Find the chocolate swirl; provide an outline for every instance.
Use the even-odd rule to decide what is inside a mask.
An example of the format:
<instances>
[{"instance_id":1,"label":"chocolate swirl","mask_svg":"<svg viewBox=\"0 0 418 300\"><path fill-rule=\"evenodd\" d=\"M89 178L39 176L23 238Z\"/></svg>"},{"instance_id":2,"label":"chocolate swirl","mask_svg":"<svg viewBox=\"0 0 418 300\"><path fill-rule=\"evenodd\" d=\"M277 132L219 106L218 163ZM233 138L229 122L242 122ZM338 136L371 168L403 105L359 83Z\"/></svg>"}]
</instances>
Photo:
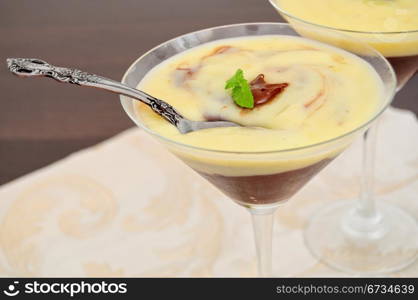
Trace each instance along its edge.
<instances>
[{"instance_id":1,"label":"chocolate swirl","mask_svg":"<svg viewBox=\"0 0 418 300\"><path fill-rule=\"evenodd\" d=\"M270 84L267 83L264 78L264 74L260 74L253 80L252 80L250 84L252 93L254 98L254 105L257 106L262 105L268 102L274 98L283 91L289 85L288 83Z\"/></svg>"}]
</instances>

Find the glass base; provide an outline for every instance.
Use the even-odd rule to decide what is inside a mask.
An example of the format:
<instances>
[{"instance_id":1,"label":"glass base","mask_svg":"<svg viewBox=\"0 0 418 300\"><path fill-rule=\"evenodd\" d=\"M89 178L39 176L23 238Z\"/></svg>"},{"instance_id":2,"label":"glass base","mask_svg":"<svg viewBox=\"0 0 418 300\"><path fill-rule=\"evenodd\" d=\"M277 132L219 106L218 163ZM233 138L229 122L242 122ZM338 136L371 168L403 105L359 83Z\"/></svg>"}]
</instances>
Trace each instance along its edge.
<instances>
[{"instance_id":1,"label":"glass base","mask_svg":"<svg viewBox=\"0 0 418 300\"><path fill-rule=\"evenodd\" d=\"M414 218L402 210L392 205L382 204L377 207L378 215L371 218L363 219L354 211L355 200L346 202L340 202L327 206L312 217L305 231L305 242L308 248L315 257L325 264L337 270L358 275L368 275L388 273L401 270L413 263L418 256L418 225Z\"/></svg>"}]
</instances>

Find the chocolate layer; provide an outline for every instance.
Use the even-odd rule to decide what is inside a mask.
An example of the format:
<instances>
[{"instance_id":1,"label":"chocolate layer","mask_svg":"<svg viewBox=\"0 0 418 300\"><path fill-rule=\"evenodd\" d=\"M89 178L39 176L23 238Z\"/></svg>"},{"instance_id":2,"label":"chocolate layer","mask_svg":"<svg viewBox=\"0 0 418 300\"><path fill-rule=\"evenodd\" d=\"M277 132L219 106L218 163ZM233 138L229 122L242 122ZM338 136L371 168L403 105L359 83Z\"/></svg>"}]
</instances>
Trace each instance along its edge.
<instances>
[{"instance_id":1,"label":"chocolate layer","mask_svg":"<svg viewBox=\"0 0 418 300\"><path fill-rule=\"evenodd\" d=\"M395 70L397 76L398 82L398 86L402 87L417 71L418 69L418 55L414 55L416 56L396 57L389 57L388 59L391 64Z\"/></svg>"},{"instance_id":2,"label":"chocolate layer","mask_svg":"<svg viewBox=\"0 0 418 300\"><path fill-rule=\"evenodd\" d=\"M298 169L275 174L247 176L225 176L217 174L209 174L197 171L206 179L217 187L228 196L240 202L255 205L266 204L270 204L286 200L291 197L311 179L316 174L329 163L332 159L326 159L309 166Z\"/></svg>"}]
</instances>

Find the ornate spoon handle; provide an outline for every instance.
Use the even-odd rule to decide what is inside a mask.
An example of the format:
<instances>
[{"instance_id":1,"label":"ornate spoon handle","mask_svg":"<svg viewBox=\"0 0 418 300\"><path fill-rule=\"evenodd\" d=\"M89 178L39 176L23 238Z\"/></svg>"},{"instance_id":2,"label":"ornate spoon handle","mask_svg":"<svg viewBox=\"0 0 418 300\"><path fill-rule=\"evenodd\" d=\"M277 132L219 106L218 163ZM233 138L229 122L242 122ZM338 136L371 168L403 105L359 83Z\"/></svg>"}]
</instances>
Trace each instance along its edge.
<instances>
[{"instance_id":1,"label":"ornate spoon handle","mask_svg":"<svg viewBox=\"0 0 418 300\"><path fill-rule=\"evenodd\" d=\"M82 86L93 87L103 89L115 93L120 94L139 100L152 108L157 113L174 125L177 126L182 119L184 119L182 115L177 112L171 105L146 93L113 80L93 74L88 73L80 70L54 66L49 64L43 60L30 58L9 58L7 61L8 67L11 72L19 76L26 77L49 77L61 82L74 84Z\"/></svg>"}]
</instances>

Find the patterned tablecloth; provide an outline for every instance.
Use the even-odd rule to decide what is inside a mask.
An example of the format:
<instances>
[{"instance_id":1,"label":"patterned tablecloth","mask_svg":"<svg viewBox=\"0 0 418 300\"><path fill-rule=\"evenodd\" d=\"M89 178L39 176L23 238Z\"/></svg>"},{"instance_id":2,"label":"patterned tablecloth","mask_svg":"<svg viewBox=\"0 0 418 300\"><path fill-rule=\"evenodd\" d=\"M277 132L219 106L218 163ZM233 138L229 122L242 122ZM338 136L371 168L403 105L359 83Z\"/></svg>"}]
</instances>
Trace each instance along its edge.
<instances>
[{"instance_id":1,"label":"patterned tablecloth","mask_svg":"<svg viewBox=\"0 0 418 300\"><path fill-rule=\"evenodd\" d=\"M247 211L234 203L201 178L140 129L134 128L96 146L83 150L47 167L0 187L0 276L7 276L239 276L256 276L255 251L250 217ZM360 145L358 141L317 176L290 201L279 209L275 215L273 252L275 276L346 276L321 264L312 257L303 243L303 228L310 216L325 203L357 197L358 189L358 177L360 162ZM378 200L395 203L418 217L418 122L411 112L390 109L384 115L379 129L376 185ZM418 262L411 267L393 276L418 276Z\"/></svg>"}]
</instances>

